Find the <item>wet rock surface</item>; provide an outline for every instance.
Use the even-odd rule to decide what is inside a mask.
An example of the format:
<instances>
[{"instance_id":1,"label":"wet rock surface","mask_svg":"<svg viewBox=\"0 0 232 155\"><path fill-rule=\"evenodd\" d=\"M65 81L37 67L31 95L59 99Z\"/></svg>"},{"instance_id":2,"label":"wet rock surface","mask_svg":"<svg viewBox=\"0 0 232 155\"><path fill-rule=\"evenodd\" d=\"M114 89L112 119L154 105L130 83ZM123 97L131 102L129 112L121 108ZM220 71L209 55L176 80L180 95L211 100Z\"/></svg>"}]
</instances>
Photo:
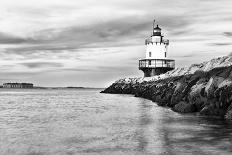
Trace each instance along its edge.
<instances>
[{"instance_id":1,"label":"wet rock surface","mask_svg":"<svg viewBox=\"0 0 232 155\"><path fill-rule=\"evenodd\" d=\"M232 66L227 66L223 67L217 67L212 69L208 71L196 70L193 74L189 74L178 76L168 76L167 78L150 80L146 81L141 78L136 78L122 79L117 81L103 91L101 93L124 94L133 94L137 97L142 97L151 100L155 102L159 105L169 107L173 110L177 112L183 113L187 113L198 112L203 115L213 116L217 116L232 120Z\"/></svg>"}]
</instances>

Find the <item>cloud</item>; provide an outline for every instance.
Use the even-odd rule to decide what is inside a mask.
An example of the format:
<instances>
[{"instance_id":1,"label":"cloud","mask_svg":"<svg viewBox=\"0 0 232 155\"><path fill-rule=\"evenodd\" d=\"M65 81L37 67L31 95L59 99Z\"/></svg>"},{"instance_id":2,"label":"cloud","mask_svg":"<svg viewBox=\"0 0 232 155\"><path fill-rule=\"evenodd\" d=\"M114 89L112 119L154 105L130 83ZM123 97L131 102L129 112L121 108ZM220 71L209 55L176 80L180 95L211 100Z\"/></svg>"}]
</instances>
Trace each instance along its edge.
<instances>
[{"instance_id":1,"label":"cloud","mask_svg":"<svg viewBox=\"0 0 232 155\"><path fill-rule=\"evenodd\" d=\"M28 40L21 37L15 36L14 35L1 32L0 33L0 44L21 44L27 42L28 42Z\"/></svg>"},{"instance_id":2,"label":"cloud","mask_svg":"<svg viewBox=\"0 0 232 155\"><path fill-rule=\"evenodd\" d=\"M232 52L231 51L228 55L228 56L232 56Z\"/></svg>"},{"instance_id":3,"label":"cloud","mask_svg":"<svg viewBox=\"0 0 232 155\"><path fill-rule=\"evenodd\" d=\"M195 56L197 56L197 54L195 53L191 53L187 54L180 57L187 58L191 58Z\"/></svg>"},{"instance_id":4,"label":"cloud","mask_svg":"<svg viewBox=\"0 0 232 155\"><path fill-rule=\"evenodd\" d=\"M36 52L42 50L56 51L61 50L72 50L84 48L89 47L93 48L102 47L112 47L134 45L139 45L144 42L144 38L148 37L151 33L150 29L152 24L152 17L140 16L142 17L133 16L117 19L113 19L109 21L101 23L97 23L83 27L79 27L78 25L71 25L73 26L57 29L46 29L39 31L33 33L33 39L21 39L21 43L24 43L25 45L21 47L14 47L6 48L7 51L20 51L25 52L30 51ZM184 28L191 23L184 18L180 17L166 17L164 16L159 22L167 28L172 28L171 33L174 35L179 35L189 32ZM176 21L175 18L179 18L179 22Z\"/></svg>"},{"instance_id":5,"label":"cloud","mask_svg":"<svg viewBox=\"0 0 232 155\"><path fill-rule=\"evenodd\" d=\"M62 63L52 62L28 62L24 63L20 63L20 65L26 66L26 67L34 69L32 68L43 68L58 67L63 67L63 64Z\"/></svg>"},{"instance_id":6,"label":"cloud","mask_svg":"<svg viewBox=\"0 0 232 155\"><path fill-rule=\"evenodd\" d=\"M232 32L224 32L223 35L227 37L232 37Z\"/></svg>"},{"instance_id":7,"label":"cloud","mask_svg":"<svg viewBox=\"0 0 232 155\"><path fill-rule=\"evenodd\" d=\"M232 45L232 43L230 42L223 42L219 43L208 43L208 45L213 46L228 46Z\"/></svg>"}]
</instances>

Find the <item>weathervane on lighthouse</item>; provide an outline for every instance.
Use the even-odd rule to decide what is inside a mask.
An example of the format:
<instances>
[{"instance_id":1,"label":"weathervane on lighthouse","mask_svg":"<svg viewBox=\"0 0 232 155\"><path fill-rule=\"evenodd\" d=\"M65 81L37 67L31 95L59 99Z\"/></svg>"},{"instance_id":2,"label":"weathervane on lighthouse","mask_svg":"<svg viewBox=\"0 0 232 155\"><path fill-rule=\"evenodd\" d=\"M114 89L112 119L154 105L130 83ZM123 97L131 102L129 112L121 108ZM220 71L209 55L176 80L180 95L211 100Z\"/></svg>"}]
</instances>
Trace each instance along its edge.
<instances>
[{"instance_id":1,"label":"weathervane on lighthouse","mask_svg":"<svg viewBox=\"0 0 232 155\"><path fill-rule=\"evenodd\" d=\"M168 50L169 40L165 40L162 35L161 32L161 28L157 25L155 28L155 19L153 22L153 27L152 34L149 38L145 40L146 50L146 54L145 59L140 59L139 62L139 69L143 71L144 73L144 77L149 77L162 74L175 68L175 61L171 59L168 59Z\"/></svg>"}]
</instances>

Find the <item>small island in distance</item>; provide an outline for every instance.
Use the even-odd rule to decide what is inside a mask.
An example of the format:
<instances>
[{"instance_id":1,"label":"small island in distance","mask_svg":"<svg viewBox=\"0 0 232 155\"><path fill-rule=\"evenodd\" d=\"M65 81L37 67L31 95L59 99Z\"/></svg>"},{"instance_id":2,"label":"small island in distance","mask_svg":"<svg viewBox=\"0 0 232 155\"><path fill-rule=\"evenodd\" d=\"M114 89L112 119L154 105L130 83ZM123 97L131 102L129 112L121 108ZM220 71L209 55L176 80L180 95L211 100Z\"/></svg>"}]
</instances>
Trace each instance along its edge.
<instances>
[{"instance_id":1,"label":"small island in distance","mask_svg":"<svg viewBox=\"0 0 232 155\"><path fill-rule=\"evenodd\" d=\"M15 82L13 83L5 83L2 85L0 85L0 88L5 89L101 89L101 88L85 87L72 86L62 87L46 87L38 86L34 86L34 84L30 83L19 83Z\"/></svg>"}]
</instances>

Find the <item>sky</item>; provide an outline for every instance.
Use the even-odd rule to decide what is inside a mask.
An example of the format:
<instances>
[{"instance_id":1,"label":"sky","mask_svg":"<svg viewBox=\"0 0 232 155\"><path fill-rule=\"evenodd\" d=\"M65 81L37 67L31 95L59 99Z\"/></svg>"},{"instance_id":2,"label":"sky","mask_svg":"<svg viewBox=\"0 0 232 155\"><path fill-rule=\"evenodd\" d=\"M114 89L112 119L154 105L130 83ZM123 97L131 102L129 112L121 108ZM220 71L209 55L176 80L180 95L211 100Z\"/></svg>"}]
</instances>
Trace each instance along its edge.
<instances>
[{"instance_id":1,"label":"sky","mask_svg":"<svg viewBox=\"0 0 232 155\"><path fill-rule=\"evenodd\" d=\"M232 0L118 0L9 0L0 0L0 84L7 82L31 82L38 86L73 86L96 87L105 87L117 79L127 77L139 77L143 76L143 72L138 70L138 60L145 57L145 39L150 36L152 29L152 23L154 18L161 28L165 38L170 40L169 51L169 57L176 60L176 67L188 66L193 63L198 63L209 60L213 58L232 54Z\"/></svg>"}]
</instances>

